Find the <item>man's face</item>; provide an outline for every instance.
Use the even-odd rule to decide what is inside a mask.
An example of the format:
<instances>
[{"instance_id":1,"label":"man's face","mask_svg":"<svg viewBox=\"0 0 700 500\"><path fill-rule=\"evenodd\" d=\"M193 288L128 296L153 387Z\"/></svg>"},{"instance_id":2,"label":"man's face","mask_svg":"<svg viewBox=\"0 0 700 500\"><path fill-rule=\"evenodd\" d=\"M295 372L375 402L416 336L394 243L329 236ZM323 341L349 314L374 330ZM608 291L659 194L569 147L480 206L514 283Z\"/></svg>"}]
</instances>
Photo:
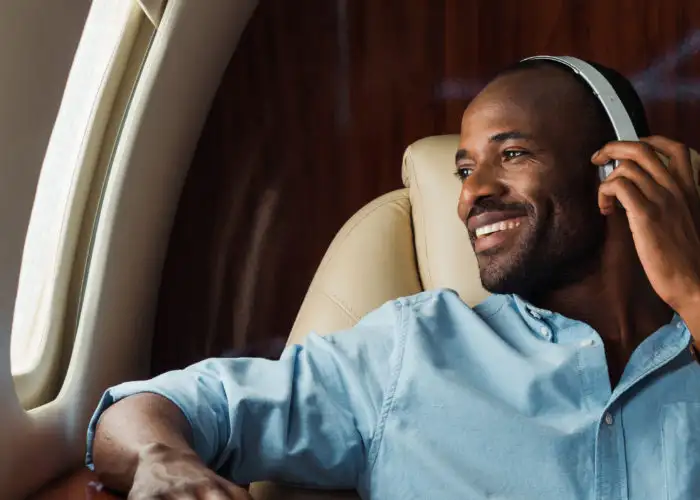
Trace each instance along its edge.
<instances>
[{"instance_id":1,"label":"man's face","mask_svg":"<svg viewBox=\"0 0 700 500\"><path fill-rule=\"evenodd\" d=\"M479 266L483 286L493 293L516 293L527 298L548 292L581 279L597 261L605 236L604 218L597 209L597 171L589 160L592 151L586 151L582 134L590 133L590 126L577 122L577 111L586 102L581 89L560 71L545 69L523 71L504 76L491 83L469 106L463 116L459 151L456 157L457 173L464 182L457 213L467 226Z\"/></svg>"}]
</instances>

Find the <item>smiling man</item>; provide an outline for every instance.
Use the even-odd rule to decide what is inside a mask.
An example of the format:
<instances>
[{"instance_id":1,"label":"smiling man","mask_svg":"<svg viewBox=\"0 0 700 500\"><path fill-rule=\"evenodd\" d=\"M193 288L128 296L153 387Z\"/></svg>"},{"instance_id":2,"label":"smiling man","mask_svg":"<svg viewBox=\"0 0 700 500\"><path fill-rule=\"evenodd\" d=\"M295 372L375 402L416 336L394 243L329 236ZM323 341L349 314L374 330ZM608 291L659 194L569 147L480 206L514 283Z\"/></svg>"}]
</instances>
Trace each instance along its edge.
<instances>
[{"instance_id":1,"label":"smiling man","mask_svg":"<svg viewBox=\"0 0 700 500\"><path fill-rule=\"evenodd\" d=\"M495 294L472 309L450 291L432 291L386 303L348 331L323 337L310 335L303 346L290 346L278 362L259 359L211 359L148 381L125 383L106 392L89 427L87 460L109 487L131 492L130 498L248 498L246 491L234 485L269 479L317 488L355 488L364 499L575 499L644 500L700 498L700 368L691 349L700 337L700 205L688 148L663 137L646 137L638 142L618 142L597 97L573 73L553 62L520 63L497 76L470 104L463 116L455 169L462 187L457 211L471 238L484 287ZM621 98L640 136L649 136L642 106L630 83L612 70L600 68ZM614 158L621 163L602 184L597 169Z\"/></svg>"}]
</instances>

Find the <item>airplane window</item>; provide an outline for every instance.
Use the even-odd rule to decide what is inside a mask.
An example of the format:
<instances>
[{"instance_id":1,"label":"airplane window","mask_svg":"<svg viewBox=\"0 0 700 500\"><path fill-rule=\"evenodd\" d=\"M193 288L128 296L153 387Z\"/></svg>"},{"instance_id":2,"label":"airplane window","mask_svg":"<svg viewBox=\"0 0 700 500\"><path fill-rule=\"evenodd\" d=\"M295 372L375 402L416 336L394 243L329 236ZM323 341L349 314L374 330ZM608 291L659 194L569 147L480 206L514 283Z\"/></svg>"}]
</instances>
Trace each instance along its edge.
<instances>
[{"instance_id":1,"label":"airplane window","mask_svg":"<svg viewBox=\"0 0 700 500\"><path fill-rule=\"evenodd\" d=\"M11 369L18 393L25 406L35 405L45 398L47 382L59 367L61 352L66 346L62 333L76 323L70 312L77 310L83 272L88 254L86 250L99 201L102 178L98 170L108 163L111 150L107 142L111 135L117 137L119 122L112 117L119 112L120 98L128 74L126 61L138 38L140 23L145 19L137 3L120 0L99 0L93 2L72 65L42 166L24 247L11 333Z\"/></svg>"}]
</instances>

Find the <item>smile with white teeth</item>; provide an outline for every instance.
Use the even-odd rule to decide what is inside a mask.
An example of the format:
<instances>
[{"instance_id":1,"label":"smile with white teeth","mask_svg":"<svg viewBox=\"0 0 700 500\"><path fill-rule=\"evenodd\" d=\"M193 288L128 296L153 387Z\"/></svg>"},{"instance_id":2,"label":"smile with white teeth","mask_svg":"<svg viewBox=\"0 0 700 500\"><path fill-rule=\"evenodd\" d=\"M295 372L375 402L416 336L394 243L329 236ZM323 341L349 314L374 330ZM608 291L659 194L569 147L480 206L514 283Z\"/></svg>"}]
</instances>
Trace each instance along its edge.
<instances>
[{"instance_id":1,"label":"smile with white teeth","mask_svg":"<svg viewBox=\"0 0 700 500\"><path fill-rule=\"evenodd\" d=\"M477 228L475 232L477 238L480 238L496 232L513 229L519 226L521 222L518 220L506 220L491 224L490 224Z\"/></svg>"}]
</instances>

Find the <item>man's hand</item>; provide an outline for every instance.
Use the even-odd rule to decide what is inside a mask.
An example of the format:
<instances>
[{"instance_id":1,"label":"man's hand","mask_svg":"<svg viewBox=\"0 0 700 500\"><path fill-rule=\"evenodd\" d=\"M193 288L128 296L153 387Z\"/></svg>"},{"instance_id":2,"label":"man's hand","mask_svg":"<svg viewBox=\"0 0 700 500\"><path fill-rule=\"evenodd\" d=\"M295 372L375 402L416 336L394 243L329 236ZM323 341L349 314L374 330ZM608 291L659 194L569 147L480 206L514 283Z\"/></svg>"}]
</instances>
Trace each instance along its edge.
<instances>
[{"instance_id":1,"label":"man's hand","mask_svg":"<svg viewBox=\"0 0 700 500\"><path fill-rule=\"evenodd\" d=\"M615 211L615 199L624 207L639 258L650 282L656 293L690 325L689 317L696 321L700 310L700 199L693 174L689 149L684 145L659 136L653 136L634 142L617 141L609 143L594 155L591 160L595 165L602 165L611 160L620 160L620 164L600 186L598 200L600 211L607 216ZM661 161L658 153L670 159L667 166ZM700 343L700 332L694 331L696 346Z\"/></svg>"},{"instance_id":2,"label":"man's hand","mask_svg":"<svg viewBox=\"0 0 700 500\"><path fill-rule=\"evenodd\" d=\"M154 500L159 499L180 500L253 500L247 491L225 480L209 469L193 454L185 454L161 445L154 445L144 449L140 454L132 488L127 500Z\"/></svg>"}]
</instances>

